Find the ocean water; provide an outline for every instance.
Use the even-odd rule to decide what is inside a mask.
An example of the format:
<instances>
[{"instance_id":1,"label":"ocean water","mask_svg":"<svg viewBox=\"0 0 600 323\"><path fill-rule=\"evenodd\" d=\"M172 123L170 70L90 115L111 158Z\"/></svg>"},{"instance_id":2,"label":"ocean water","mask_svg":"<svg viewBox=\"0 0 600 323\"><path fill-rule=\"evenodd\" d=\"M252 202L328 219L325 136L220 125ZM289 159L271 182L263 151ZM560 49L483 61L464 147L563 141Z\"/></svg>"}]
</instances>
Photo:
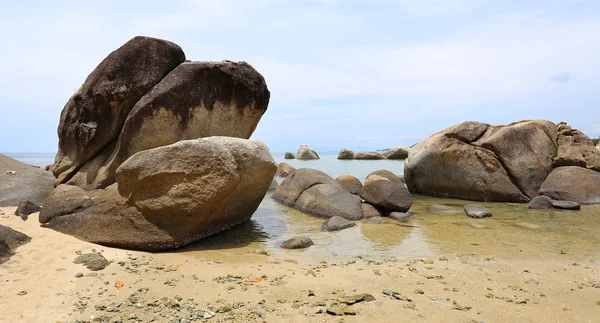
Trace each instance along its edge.
<instances>
[{"instance_id":1,"label":"ocean water","mask_svg":"<svg viewBox=\"0 0 600 323\"><path fill-rule=\"evenodd\" d=\"M53 163L55 158L55 153L13 153L10 152L6 153L1 153L10 157L25 163L41 167L44 167Z\"/></svg>"}]
</instances>

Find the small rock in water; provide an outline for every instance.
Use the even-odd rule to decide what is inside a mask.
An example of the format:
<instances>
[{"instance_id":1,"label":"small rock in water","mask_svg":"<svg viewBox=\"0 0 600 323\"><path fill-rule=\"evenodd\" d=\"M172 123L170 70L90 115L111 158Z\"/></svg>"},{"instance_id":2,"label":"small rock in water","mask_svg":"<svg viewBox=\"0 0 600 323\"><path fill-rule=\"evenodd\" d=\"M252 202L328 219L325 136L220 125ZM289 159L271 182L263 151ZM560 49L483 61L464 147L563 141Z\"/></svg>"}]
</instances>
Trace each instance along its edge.
<instances>
[{"instance_id":1,"label":"small rock in water","mask_svg":"<svg viewBox=\"0 0 600 323\"><path fill-rule=\"evenodd\" d=\"M364 220L364 223L373 224L383 224L384 222L384 221L383 217L377 216L375 217L371 217Z\"/></svg>"},{"instance_id":2,"label":"small rock in water","mask_svg":"<svg viewBox=\"0 0 600 323\"><path fill-rule=\"evenodd\" d=\"M333 216L324 223L322 224L321 229L323 231L337 231L356 226L354 222L347 220L339 216Z\"/></svg>"},{"instance_id":3,"label":"small rock in water","mask_svg":"<svg viewBox=\"0 0 600 323\"><path fill-rule=\"evenodd\" d=\"M281 247L285 249L301 249L310 247L310 246L314 245L314 243L310 238L306 237L296 237L290 239L283 242Z\"/></svg>"},{"instance_id":4,"label":"small rock in water","mask_svg":"<svg viewBox=\"0 0 600 323\"><path fill-rule=\"evenodd\" d=\"M467 215L468 216L472 218L480 218L491 217L492 215L490 211L485 207L483 205L473 204L469 204L464 206L464 210Z\"/></svg>"},{"instance_id":5,"label":"small rock in water","mask_svg":"<svg viewBox=\"0 0 600 323\"><path fill-rule=\"evenodd\" d=\"M553 207L553 203L552 199L546 196L540 196L537 196L530 201L528 205L529 209L546 210L551 210Z\"/></svg>"},{"instance_id":6,"label":"small rock in water","mask_svg":"<svg viewBox=\"0 0 600 323\"><path fill-rule=\"evenodd\" d=\"M438 204L434 204L427 207L427 210L434 213L459 213L462 211L457 208L450 206L442 205Z\"/></svg>"},{"instance_id":7,"label":"small rock in water","mask_svg":"<svg viewBox=\"0 0 600 323\"><path fill-rule=\"evenodd\" d=\"M415 215L415 213L411 211L407 211L406 213L400 212L392 212L389 214L389 218L400 222L405 222Z\"/></svg>"},{"instance_id":8,"label":"small rock in water","mask_svg":"<svg viewBox=\"0 0 600 323\"><path fill-rule=\"evenodd\" d=\"M84 276L83 273L79 272L75 274L74 277L76 278L80 278Z\"/></svg>"},{"instance_id":9,"label":"small rock in water","mask_svg":"<svg viewBox=\"0 0 600 323\"><path fill-rule=\"evenodd\" d=\"M552 207L557 208L555 209L575 210L580 210L580 204L576 202L572 201L564 201L552 200Z\"/></svg>"}]
</instances>

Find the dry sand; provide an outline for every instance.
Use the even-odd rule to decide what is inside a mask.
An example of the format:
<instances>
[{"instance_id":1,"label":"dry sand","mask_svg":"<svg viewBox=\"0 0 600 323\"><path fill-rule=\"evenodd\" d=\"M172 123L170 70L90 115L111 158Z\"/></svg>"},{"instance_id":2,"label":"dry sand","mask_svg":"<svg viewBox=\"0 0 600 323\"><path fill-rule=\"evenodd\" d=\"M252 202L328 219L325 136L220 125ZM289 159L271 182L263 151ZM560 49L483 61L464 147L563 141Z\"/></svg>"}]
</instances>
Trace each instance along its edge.
<instances>
[{"instance_id":1,"label":"dry sand","mask_svg":"<svg viewBox=\"0 0 600 323\"><path fill-rule=\"evenodd\" d=\"M40 227L37 214L32 214L26 222L13 215L15 208L1 208L7 215L0 216L0 223L32 236L31 242L19 248L14 256L0 267L0 322L167 322L410 322L600 322L600 266L597 261L571 258L567 255L561 258L521 258L503 259L484 254L450 254L423 259L367 258L319 259L305 256L302 251L287 251L270 255L254 245L223 250L207 250L164 253L150 253L115 249L92 244ZM94 272L72 262L78 253L100 252L112 263L103 270ZM352 297L365 293L373 296L352 305ZM328 309L348 313L342 317L326 313ZM124 284L119 289L115 285L118 281ZM83 277L75 278L76 273L82 273Z\"/></svg>"}]
</instances>

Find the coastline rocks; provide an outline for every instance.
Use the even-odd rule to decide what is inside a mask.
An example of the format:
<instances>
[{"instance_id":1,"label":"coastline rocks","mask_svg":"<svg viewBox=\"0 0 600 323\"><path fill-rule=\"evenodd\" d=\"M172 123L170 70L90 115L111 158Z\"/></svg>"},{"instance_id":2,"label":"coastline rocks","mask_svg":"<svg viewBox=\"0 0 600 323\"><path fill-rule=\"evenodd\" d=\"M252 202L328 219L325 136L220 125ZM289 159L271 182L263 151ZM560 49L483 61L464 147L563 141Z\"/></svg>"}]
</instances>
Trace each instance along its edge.
<instances>
[{"instance_id":1,"label":"coastline rocks","mask_svg":"<svg viewBox=\"0 0 600 323\"><path fill-rule=\"evenodd\" d=\"M296 159L303 160L311 160L320 159L319 155L312 149L307 146L309 145L303 144L302 144L298 151L296 155Z\"/></svg>"},{"instance_id":2,"label":"coastline rocks","mask_svg":"<svg viewBox=\"0 0 600 323\"><path fill-rule=\"evenodd\" d=\"M4 155L0 153L0 207L7 206L16 206L23 201L30 201L38 205L43 205L45 200L54 188L53 183L54 178L51 173L37 167L27 164L21 162Z\"/></svg>"},{"instance_id":3,"label":"coastline rocks","mask_svg":"<svg viewBox=\"0 0 600 323\"><path fill-rule=\"evenodd\" d=\"M21 217L24 221L27 220L28 216L29 215L33 213L39 212L41 209L41 207L30 201L24 201L20 202L15 212L15 215Z\"/></svg>"},{"instance_id":4,"label":"coastline rocks","mask_svg":"<svg viewBox=\"0 0 600 323\"><path fill-rule=\"evenodd\" d=\"M464 206L464 210L467 216L478 219L480 218L491 217L492 213L485 206L476 204L469 204Z\"/></svg>"},{"instance_id":5,"label":"coastline rocks","mask_svg":"<svg viewBox=\"0 0 600 323\"><path fill-rule=\"evenodd\" d=\"M284 177L286 177L290 174L296 170L297 169L286 163L282 162L278 164L277 169L275 176Z\"/></svg>"},{"instance_id":6,"label":"coastline rocks","mask_svg":"<svg viewBox=\"0 0 600 323\"><path fill-rule=\"evenodd\" d=\"M354 159L359 160L377 160L386 159L386 157L380 153L378 152L359 152L354 155Z\"/></svg>"},{"instance_id":7,"label":"coastline rocks","mask_svg":"<svg viewBox=\"0 0 600 323\"><path fill-rule=\"evenodd\" d=\"M296 237L285 241L282 243L281 247L285 249L302 249L307 248L313 245L314 245L314 243L310 238L306 237Z\"/></svg>"},{"instance_id":8,"label":"coastline rocks","mask_svg":"<svg viewBox=\"0 0 600 323\"><path fill-rule=\"evenodd\" d=\"M334 216L330 218L327 221L322 224L321 229L323 231L338 231L352 227L356 226L355 222L350 221L339 216Z\"/></svg>"},{"instance_id":9,"label":"coastline rocks","mask_svg":"<svg viewBox=\"0 0 600 323\"><path fill-rule=\"evenodd\" d=\"M362 218L361 199L357 196L351 194L332 178L326 174L317 170L305 168L301 168L292 173L284 180L273 194L271 198L283 204L313 216L327 218L338 216L350 220L357 220Z\"/></svg>"},{"instance_id":10,"label":"coastline rocks","mask_svg":"<svg viewBox=\"0 0 600 323\"><path fill-rule=\"evenodd\" d=\"M40 214L40 221L44 226L86 241L116 247L154 251L176 248L227 229L249 219L262 200L272 180L276 167L267 147L261 142L228 137L211 137L194 140L182 141L175 144L143 151L130 158L118 168L116 175L117 183L105 189L85 191L78 187L59 185Z\"/></svg>"},{"instance_id":11,"label":"coastline rocks","mask_svg":"<svg viewBox=\"0 0 600 323\"><path fill-rule=\"evenodd\" d=\"M380 170L370 173L367 177L364 183L363 188L360 193L360 197L374 206L383 208L387 210L405 212L409 210L413 202L412 197L408 190L399 178L391 172L386 170Z\"/></svg>"},{"instance_id":12,"label":"coastline rocks","mask_svg":"<svg viewBox=\"0 0 600 323\"><path fill-rule=\"evenodd\" d=\"M553 209L553 200L547 196L539 195L532 199L528 204L528 208L532 209L541 210L549 210Z\"/></svg>"},{"instance_id":13,"label":"coastline rocks","mask_svg":"<svg viewBox=\"0 0 600 323\"><path fill-rule=\"evenodd\" d=\"M448 214L455 213L459 213L462 211L457 208L449 206L437 204L433 204L429 206L428 205L427 209L429 212L438 213L443 213Z\"/></svg>"},{"instance_id":14,"label":"coastline rocks","mask_svg":"<svg viewBox=\"0 0 600 323\"><path fill-rule=\"evenodd\" d=\"M294 159L296 158L295 154L294 154L291 152L286 152L284 156L284 159Z\"/></svg>"},{"instance_id":15,"label":"coastline rocks","mask_svg":"<svg viewBox=\"0 0 600 323\"><path fill-rule=\"evenodd\" d=\"M371 205L367 203L362 203L361 206L362 211L363 215L363 218L367 218L378 217L384 216L383 215L378 209Z\"/></svg>"},{"instance_id":16,"label":"coastline rocks","mask_svg":"<svg viewBox=\"0 0 600 323\"><path fill-rule=\"evenodd\" d=\"M31 238L25 234L3 225L0 225L0 265L8 261L18 247L23 245L31 241Z\"/></svg>"},{"instance_id":17,"label":"coastline rocks","mask_svg":"<svg viewBox=\"0 0 600 323\"><path fill-rule=\"evenodd\" d=\"M362 184L359 179L351 175L345 174L346 175L342 175L335 179L342 187L350 193L356 195L358 195L362 188Z\"/></svg>"},{"instance_id":18,"label":"coastline rocks","mask_svg":"<svg viewBox=\"0 0 600 323\"><path fill-rule=\"evenodd\" d=\"M392 148L382 154L388 159L396 160L397 159L406 159L408 156L410 149L409 147L403 146L399 146L394 148Z\"/></svg>"},{"instance_id":19,"label":"coastline rocks","mask_svg":"<svg viewBox=\"0 0 600 323\"><path fill-rule=\"evenodd\" d=\"M213 136L224 136L249 138L267 107L270 95L263 77L246 62L184 62L185 56L180 47L167 41L144 37L136 37L107 57L90 75L83 86L83 90L75 94L63 109L59 126L59 152L52 168L56 179L55 184L67 183L87 189L103 188L115 182L115 170L126 160L138 152L174 143L178 141Z\"/></svg>"},{"instance_id":20,"label":"coastline rocks","mask_svg":"<svg viewBox=\"0 0 600 323\"><path fill-rule=\"evenodd\" d=\"M578 130L570 128L566 123L562 122L557 125L558 134L557 138L558 148L557 156L553 158L553 167L568 166L577 166L591 169L596 171L600 171L600 152L594 145L590 138Z\"/></svg>"},{"instance_id":21,"label":"coastline rocks","mask_svg":"<svg viewBox=\"0 0 600 323\"><path fill-rule=\"evenodd\" d=\"M582 204L593 204L600 203L600 173L589 169L575 166L564 166L555 168L549 175L539 190L539 195L543 195L555 200L573 201Z\"/></svg>"},{"instance_id":22,"label":"coastline rocks","mask_svg":"<svg viewBox=\"0 0 600 323\"><path fill-rule=\"evenodd\" d=\"M342 160L350 160L354 158L354 152L351 150L350 150L343 148L339 153L337 159Z\"/></svg>"}]
</instances>

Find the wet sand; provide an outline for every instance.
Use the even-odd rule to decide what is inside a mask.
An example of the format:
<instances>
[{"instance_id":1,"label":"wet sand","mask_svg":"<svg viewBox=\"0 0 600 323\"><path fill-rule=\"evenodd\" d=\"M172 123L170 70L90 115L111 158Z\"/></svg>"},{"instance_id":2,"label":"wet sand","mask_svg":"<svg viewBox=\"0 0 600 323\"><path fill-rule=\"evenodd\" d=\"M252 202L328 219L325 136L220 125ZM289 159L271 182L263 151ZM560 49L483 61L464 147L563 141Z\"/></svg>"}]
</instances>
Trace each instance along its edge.
<instances>
[{"instance_id":1,"label":"wet sand","mask_svg":"<svg viewBox=\"0 0 600 323\"><path fill-rule=\"evenodd\" d=\"M360 224L356 227L333 233L320 232L319 227L323 220L310 217L275 203L267 197L252 220L232 230L176 251L165 253L152 253L115 249L84 242L39 226L37 214L31 215L26 223L12 214L15 208L1 208L7 214L0 217L0 223L30 235L33 241L17 249L16 255L0 266L1 322L191 322L196 321L219 322L387 322L417 321L473 322L600 322L600 231L596 225L600 206L583 206L581 211L540 212L528 210L525 205L486 203L494 215L490 219L474 220L463 214L434 214L425 210L428 205L438 202L459 207L470 202L415 196L415 217L404 225L387 219L385 224ZM95 272L73 262L79 253L100 252L112 263L103 270ZM288 238L302 235L311 237L316 244L305 251L280 249L279 244ZM327 310L341 314L345 316L328 315Z\"/></svg>"}]
</instances>

